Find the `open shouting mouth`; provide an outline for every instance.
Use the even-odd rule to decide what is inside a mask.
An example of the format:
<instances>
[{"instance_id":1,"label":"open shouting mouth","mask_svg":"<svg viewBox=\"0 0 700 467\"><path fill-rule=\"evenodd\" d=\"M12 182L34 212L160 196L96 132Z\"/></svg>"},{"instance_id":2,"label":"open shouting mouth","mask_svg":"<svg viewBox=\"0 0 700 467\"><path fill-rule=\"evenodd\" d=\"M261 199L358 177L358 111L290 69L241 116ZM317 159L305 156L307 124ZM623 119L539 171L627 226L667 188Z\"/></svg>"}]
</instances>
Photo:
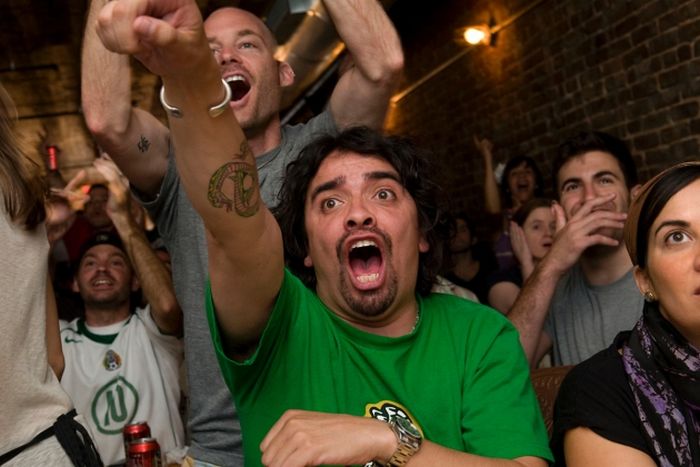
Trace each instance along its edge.
<instances>
[{"instance_id":1,"label":"open shouting mouth","mask_svg":"<svg viewBox=\"0 0 700 467\"><path fill-rule=\"evenodd\" d=\"M348 262L351 279L355 287L361 290L367 290L376 288L382 285L384 277L384 266L383 253L381 249L375 241L370 239L363 239L361 240L355 240L350 243L348 253Z\"/></svg>"},{"instance_id":2,"label":"open shouting mouth","mask_svg":"<svg viewBox=\"0 0 700 467\"><path fill-rule=\"evenodd\" d=\"M225 78L226 83L227 83L231 90L232 95L231 100L232 102L236 102L242 99L247 95L251 88L251 87L246 78L239 74L235 74Z\"/></svg>"}]
</instances>

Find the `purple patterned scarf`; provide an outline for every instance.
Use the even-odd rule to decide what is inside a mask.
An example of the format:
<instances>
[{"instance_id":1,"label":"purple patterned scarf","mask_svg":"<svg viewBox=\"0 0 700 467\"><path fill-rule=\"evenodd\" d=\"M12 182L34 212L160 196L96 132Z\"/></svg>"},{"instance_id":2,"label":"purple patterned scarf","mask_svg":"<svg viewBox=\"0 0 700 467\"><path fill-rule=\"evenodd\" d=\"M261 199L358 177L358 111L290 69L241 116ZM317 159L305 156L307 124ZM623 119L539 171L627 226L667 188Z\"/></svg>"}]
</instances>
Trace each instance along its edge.
<instances>
[{"instance_id":1,"label":"purple patterned scarf","mask_svg":"<svg viewBox=\"0 0 700 467\"><path fill-rule=\"evenodd\" d=\"M654 453L655 461L662 467L683 466L700 467L700 351L689 344L659 312L658 303L645 303L643 314L622 349L624 366L627 374L645 436Z\"/></svg>"}]
</instances>

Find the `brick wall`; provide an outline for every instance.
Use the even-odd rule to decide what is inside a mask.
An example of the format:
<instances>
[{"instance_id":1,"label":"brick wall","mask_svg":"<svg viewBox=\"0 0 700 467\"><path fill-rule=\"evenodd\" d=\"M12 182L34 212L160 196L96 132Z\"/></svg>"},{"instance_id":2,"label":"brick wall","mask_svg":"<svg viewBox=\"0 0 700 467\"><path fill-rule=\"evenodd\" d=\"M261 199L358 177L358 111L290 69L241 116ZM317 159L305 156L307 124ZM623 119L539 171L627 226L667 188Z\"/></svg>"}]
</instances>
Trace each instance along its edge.
<instances>
[{"instance_id":1,"label":"brick wall","mask_svg":"<svg viewBox=\"0 0 700 467\"><path fill-rule=\"evenodd\" d=\"M436 154L445 187L458 207L477 213L482 203L483 163L471 140L474 132L494 140L496 162L518 154L528 154L536 159L550 187L551 160L558 142L582 129L596 129L609 132L625 140L634 154L642 181L677 161L699 159L700 111L700 2L694 0L545 0L498 33L494 47L476 47L392 107L387 123L388 130L409 135ZM491 20L497 25L534 2L525 0L435 0L432 11L422 11L417 2L399 2L391 11L400 31L406 53L406 71L402 90L469 46L458 40L459 27Z\"/></svg>"}]
</instances>

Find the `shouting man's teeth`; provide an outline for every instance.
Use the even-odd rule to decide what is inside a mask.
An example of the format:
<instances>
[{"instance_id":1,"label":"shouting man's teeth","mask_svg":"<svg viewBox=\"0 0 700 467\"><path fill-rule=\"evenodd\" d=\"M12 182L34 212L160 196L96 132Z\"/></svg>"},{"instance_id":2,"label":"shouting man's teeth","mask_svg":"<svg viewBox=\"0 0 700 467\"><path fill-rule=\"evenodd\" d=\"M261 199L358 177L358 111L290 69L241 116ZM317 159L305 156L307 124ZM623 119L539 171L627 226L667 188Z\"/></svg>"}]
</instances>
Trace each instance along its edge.
<instances>
[{"instance_id":1,"label":"shouting man's teeth","mask_svg":"<svg viewBox=\"0 0 700 467\"><path fill-rule=\"evenodd\" d=\"M379 275L378 273L375 273L371 274L361 275L356 277L359 282L364 283L375 281L378 279Z\"/></svg>"},{"instance_id":2,"label":"shouting man's teeth","mask_svg":"<svg viewBox=\"0 0 700 467\"><path fill-rule=\"evenodd\" d=\"M364 247L375 246L376 248L376 243L370 240L364 240L356 243L352 245L351 250L358 248Z\"/></svg>"}]
</instances>

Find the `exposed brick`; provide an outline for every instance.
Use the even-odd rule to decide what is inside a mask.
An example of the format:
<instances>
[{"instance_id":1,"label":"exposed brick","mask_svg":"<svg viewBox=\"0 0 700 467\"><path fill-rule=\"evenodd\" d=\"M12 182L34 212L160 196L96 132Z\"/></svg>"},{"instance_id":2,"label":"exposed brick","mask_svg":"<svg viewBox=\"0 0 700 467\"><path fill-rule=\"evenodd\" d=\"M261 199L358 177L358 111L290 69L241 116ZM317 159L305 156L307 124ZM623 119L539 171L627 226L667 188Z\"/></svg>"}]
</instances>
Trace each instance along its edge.
<instances>
[{"instance_id":1,"label":"exposed brick","mask_svg":"<svg viewBox=\"0 0 700 467\"><path fill-rule=\"evenodd\" d=\"M684 120L698 116L698 110L700 107L697 101L693 101L680 104L671 108L669 114L671 120L676 121Z\"/></svg>"},{"instance_id":2,"label":"exposed brick","mask_svg":"<svg viewBox=\"0 0 700 467\"><path fill-rule=\"evenodd\" d=\"M673 86L679 83L680 79L680 76L677 70L672 70L667 72L660 74L658 78L659 80L659 88L664 89Z\"/></svg>"},{"instance_id":3,"label":"exposed brick","mask_svg":"<svg viewBox=\"0 0 700 467\"><path fill-rule=\"evenodd\" d=\"M649 133L644 135L634 138L632 142L636 150L644 150L653 148L659 145L659 137L657 133Z\"/></svg>"},{"instance_id":4,"label":"exposed brick","mask_svg":"<svg viewBox=\"0 0 700 467\"><path fill-rule=\"evenodd\" d=\"M643 98L652 95L658 91L657 84L653 78L650 77L640 82L631 87L631 91L634 98L637 99Z\"/></svg>"},{"instance_id":5,"label":"exposed brick","mask_svg":"<svg viewBox=\"0 0 700 467\"><path fill-rule=\"evenodd\" d=\"M632 32L631 37L633 43L638 44L646 42L650 38L656 36L658 32L656 22L651 22L649 23L642 23Z\"/></svg>"},{"instance_id":6,"label":"exposed brick","mask_svg":"<svg viewBox=\"0 0 700 467\"><path fill-rule=\"evenodd\" d=\"M635 134L642 130L641 120L629 120L626 126L626 129L629 134Z\"/></svg>"},{"instance_id":7,"label":"exposed brick","mask_svg":"<svg viewBox=\"0 0 700 467\"><path fill-rule=\"evenodd\" d=\"M682 160L687 160L691 158L697 159L699 153L698 150L698 142L696 138L688 139L687 140L675 143L670 146L670 152L671 156L675 159Z\"/></svg>"},{"instance_id":8,"label":"exposed brick","mask_svg":"<svg viewBox=\"0 0 700 467\"><path fill-rule=\"evenodd\" d=\"M642 128L645 130L652 130L657 129L665 125L669 122L668 116L664 113L655 113L642 119ZM663 134L661 139L663 140ZM669 141L664 141L666 143Z\"/></svg>"},{"instance_id":9,"label":"exposed brick","mask_svg":"<svg viewBox=\"0 0 700 467\"><path fill-rule=\"evenodd\" d=\"M687 137L690 135L690 124L677 124L665 129L660 132L660 136L661 142L665 144L669 144Z\"/></svg>"},{"instance_id":10,"label":"exposed brick","mask_svg":"<svg viewBox=\"0 0 700 467\"><path fill-rule=\"evenodd\" d=\"M662 54L661 58L663 63L664 68L668 68L678 64L679 61L676 50L671 50Z\"/></svg>"},{"instance_id":11,"label":"exposed brick","mask_svg":"<svg viewBox=\"0 0 700 467\"><path fill-rule=\"evenodd\" d=\"M683 44L676 49L677 57L679 62L683 62L688 61L692 58L692 51L690 45L686 44Z\"/></svg>"},{"instance_id":12,"label":"exposed brick","mask_svg":"<svg viewBox=\"0 0 700 467\"><path fill-rule=\"evenodd\" d=\"M672 30L653 38L650 40L649 45L651 55L661 53L676 46L678 43L678 31Z\"/></svg>"},{"instance_id":13,"label":"exposed brick","mask_svg":"<svg viewBox=\"0 0 700 467\"><path fill-rule=\"evenodd\" d=\"M680 25L678 29L678 35L680 42L690 42L696 39L700 34L700 19L691 22L687 22Z\"/></svg>"}]
</instances>

